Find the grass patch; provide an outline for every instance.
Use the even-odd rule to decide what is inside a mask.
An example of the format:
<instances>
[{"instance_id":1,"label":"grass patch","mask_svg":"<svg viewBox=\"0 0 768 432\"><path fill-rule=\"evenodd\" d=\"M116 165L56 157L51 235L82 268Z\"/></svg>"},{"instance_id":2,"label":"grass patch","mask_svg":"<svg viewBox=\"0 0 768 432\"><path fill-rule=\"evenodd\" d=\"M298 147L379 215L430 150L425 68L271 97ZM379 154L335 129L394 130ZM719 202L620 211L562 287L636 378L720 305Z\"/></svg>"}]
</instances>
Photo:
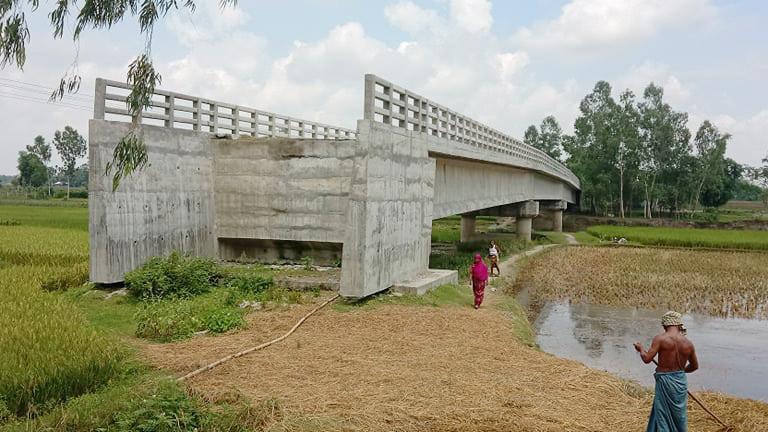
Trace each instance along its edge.
<instances>
[{"instance_id":1,"label":"grass patch","mask_svg":"<svg viewBox=\"0 0 768 432\"><path fill-rule=\"evenodd\" d=\"M585 231L581 231L572 233L576 241L580 244L589 245L593 245L600 244L601 240L597 237L596 237Z\"/></svg>"},{"instance_id":2,"label":"grass patch","mask_svg":"<svg viewBox=\"0 0 768 432\"><path fill-rule=\"evenodd\" d=\"M502 310L506 312L511 321L514 333L520 342L530 347L536 347L536 335L528 319L527 313L514 296L505 296L499 306Z\"/></svg>"},{"instance_id":3,"label":"grass patch","mask_svg":"<svg viewBox=\"0 0 768 432\"><path fill-rule=\"evenodd\" d=\"M353 301L340 300L333 303L331 308L339 312L346 312L361 309L370 309L382 305L430 306L432 307L449 306L468 306L473 304L473 294L471 289L465 284L461 285L443 285L436 288L421 296L415 295L397 295L387 292L367 297L361 300Z\"/></svg>"},{"instance_id":4,"label":"grass patch","mask_svg":"<svg viewBox=\"0 0 768 432\"><path fill-rule=\"evenodd\" d=\"M537 298L544 301L555 300L634 307L706 314L711 316L767 319L768 311L764 305L768 303L768 270L765 253L725 251L705 251L641 248L578 247L574 248L555 248L530 259L518 278L516 286L528 286Z\"/></svg>"},{"instance_id":5,"label":"grass patch","mask_svg":"<svg viewBox=\"0 0 768 432\"><path fill-rule=\"evenodd\" d=\"M545 238L552 244L568 244L567 239L564 233L560 232L549 231L545 231L539 232L537 230L536 234Z\"/></svg>"},{"instance_id":6,"label":"grass patch","mask_svg":"<svg viewBox=\"0 0 768 432\"><path fill-rule=\"evenodd\" d=\"M40 417L27 421L16 420L0 427L1 432L56 431L84 432L89 431L118 432L232 432L263 431L283 418L281 403L271 398L258 403L252 403L238 394L234 394L224 402L205 402L186 392L184 388L172 380L156 373L145 370L135 370L103 389L73 399Z\"/></svg>"},{"instance_id":7,"label":"grass patch","mask_svg":"<svg viewBox=\"0 0 768 432\"><path fill-rule=\"evenodd\" d=\"M612 226L597 226L586 229L589 233L602 239L610 239L614 237L623 237L630 241L648 245L685 247L749 249L760 250L768 250L768 231L727 230L709 229L676 228L636 227Z\"/></svg>"},{"instance_id":8,"label":"grass patch","mask_svg":"<svg viewBox=\"0 0 768 432\"><path fill-rule=\"evenodd\" d=\"M88 215L87 200L72 200L68 201L50 200L43 201L0 202L0 219L19 221L20 225L28 226L67 229L88 232Z\"/></svg>"}]
</instances>

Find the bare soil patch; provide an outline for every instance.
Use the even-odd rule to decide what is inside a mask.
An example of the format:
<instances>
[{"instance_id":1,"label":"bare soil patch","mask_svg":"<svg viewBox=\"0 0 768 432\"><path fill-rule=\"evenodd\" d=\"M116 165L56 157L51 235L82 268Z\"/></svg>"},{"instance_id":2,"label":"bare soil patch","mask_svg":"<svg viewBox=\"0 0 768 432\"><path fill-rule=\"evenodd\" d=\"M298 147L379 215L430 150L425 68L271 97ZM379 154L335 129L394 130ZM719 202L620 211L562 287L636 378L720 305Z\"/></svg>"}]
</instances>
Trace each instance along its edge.
<instances>
[{"instance_id":1,"label":"bare soil patch","mask_svg":"<svg viewBox=\"0 0 768 432\"><path fill-rule=\"evenodd\" d=\"M187 385L209 400L227 399L240 392L255 402L275 398L283 404L285 416L270 426L270 430L460 431L547 431L644 430L652 394L614 376L523 346L514 335L508 315L493 306L476 311L468 307L426 307L385 305L343 312L326 309L309 319L291 338L282 343L235 360L191 380ZM247 330L217 337L204 337L173 344L147 346L143 349L152 362L179 375L231 353L264 342L285 331L313 306L304 305L290 310L253 313ZM712 394L703 394L704 401L741 431L768 430L768 405ZM699 408L691 406L691 431L715 431L719 429Z\"/></svg>"}]
</instances>

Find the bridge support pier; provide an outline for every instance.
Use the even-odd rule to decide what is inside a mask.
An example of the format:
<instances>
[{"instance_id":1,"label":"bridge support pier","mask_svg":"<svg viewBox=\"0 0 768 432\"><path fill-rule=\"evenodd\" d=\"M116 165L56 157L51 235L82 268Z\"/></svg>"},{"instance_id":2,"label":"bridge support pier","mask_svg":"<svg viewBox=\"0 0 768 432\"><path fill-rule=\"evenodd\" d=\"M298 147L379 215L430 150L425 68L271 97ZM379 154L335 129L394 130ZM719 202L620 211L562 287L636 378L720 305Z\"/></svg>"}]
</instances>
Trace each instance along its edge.
<instances>
[{"instance_id":1,"label":"bridge support pier","mask_svg":"<svg viewBox=\"0 0 768 432\"><path fill-rule=\"evenodd\" d=\"M461 216L460 231L460 240L462 243L470 241L476 232L476 215L471 215L465 214Z\"/></svg>"},{"instance_id":2,"label":"bridge support pier","mask_svg":"<svg viewBox=\"0 0 768 432\"><path fill-rule=\"evenodd\" d=\"M542 212L545 216L539 225L538 229L549 230L556 232L562 232L563 222L563 213L567 207L567 202L563 200L555 200L553 201L541 201L540 205Z\"/></svg>"},{"instance_id":3,"label":"bridge support pier","mask_svg":"<svg viewBox=\"0 0 768 432\"><path fill-rule=\"evenodd\" d=\"M531 241L532 237L532 219L539 215L539 203L536 201L527 201L517 205L516 228L518 239L526 241Z\"/></svg>"}]
</instances>

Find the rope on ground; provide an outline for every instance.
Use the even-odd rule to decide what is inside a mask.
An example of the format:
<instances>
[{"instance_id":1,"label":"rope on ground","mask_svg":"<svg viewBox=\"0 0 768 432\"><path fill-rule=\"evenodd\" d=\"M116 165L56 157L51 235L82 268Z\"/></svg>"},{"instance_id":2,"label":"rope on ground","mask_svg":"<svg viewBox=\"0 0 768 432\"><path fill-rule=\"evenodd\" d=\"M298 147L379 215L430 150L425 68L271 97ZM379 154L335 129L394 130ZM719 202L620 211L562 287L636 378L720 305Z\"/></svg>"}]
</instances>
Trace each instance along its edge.
<instances>
[{"instance_id":1,"label":"rope on ground","mask_svg":"<svg viewBox=\"0 0 768 432\"><path fill-rule=\"evenodd\" d=\"M250 353L267 347L276 343L280 342L288 337L293 333L310 317L324 307L338 298L339 294L336 295L322 303L300 319L287 333L275 339L257 346L232 354L203 367L189 373L177 379L178 383L210 370L226 362L236 358L241 357Z\"/></svg>"}]
</instances>

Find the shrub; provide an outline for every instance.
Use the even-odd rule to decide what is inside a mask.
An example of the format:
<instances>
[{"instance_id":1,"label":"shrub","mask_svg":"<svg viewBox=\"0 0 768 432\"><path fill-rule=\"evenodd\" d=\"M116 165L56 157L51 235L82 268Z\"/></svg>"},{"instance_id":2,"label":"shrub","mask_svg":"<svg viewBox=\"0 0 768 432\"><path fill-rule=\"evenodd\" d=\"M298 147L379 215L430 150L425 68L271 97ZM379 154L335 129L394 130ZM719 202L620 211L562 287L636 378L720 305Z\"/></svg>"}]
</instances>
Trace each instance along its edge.
<instances>
[{"instance_id":1,"label":"shrub","mask_svg":"<svg viewBox=\"0 0 768 432\"><path fill-rule=\"evenodd\" d=\"M250 273L242 273L227 277L227 286L231 288L236 289L244 293L251 294L257 294L272 286L273 286L273 278Z\"/></svg>"},{"instance_id":2,"label":"shrub","mask_svg":"<svg viewBox=\"0 0 768 432\"><path fill-rule=\"evenodd\" d=\"M204 319L205 328L212 333L223 333L232 329L243 326L245 322L243 317L244 311L239 308L222 308L210 311Z\"/></svg>"},{"instance_id":3,"label":"shrub","mask_svg":"<svg viewBox=\"0 0 768 432\"><path fill-rule=\"evenodd\" d=\"M86 263L81 263L43 281L41 285L41 289L48 291L62 291L69 288L81 286L89 281L88 264Z\"/></svg>"},{"instance_id":4,"label":"shrub","mask_svg":"<svg viewBox=\"0 0 768 432\"><path fill-rule=\"evenodd\" d=\"M208 292L218 281L221 276L219 268L215 262L210 259L204 258L187 257L178 252L174 252L166 258L153 257L141 267L126 274L125 281L131 293L139 299L185 298Z\"/></svg>"},{"instance_id":5,"label":"shrub","mask_svg":"<svg viewBox=\"0 0 768 432\"><path fill-rule=\"evenodd\" d=\"M12 415L11 411L8 409L7 405L4 400L0 397L0 424L10 419Z\"/></svg>"},{"instance_id":6,"label":"shrub","mask_svg":"<svg viewBox=\"0 0 768 432\"><path fill-rule=\"evenodd\" d=\"M197 431L200 427L202 417L197 406L175 383L163 382L152 395L133 400L126 409L115 413L112 426L104 430L118 432L166 432Z\"/></svg>"},{"instance_id":7,"label":"shrub","mask_svg":"<svg viewBox=\"0 0 768 432\"><path fill-rule=\"evenodd\" d=\"M136 336L161 342L168 342L189 337L203 327L202 320L195 314L189 301L160 301L147 304L136 313L137 324Z\"/></svg>"},{"instance_id":8,"label":"shrub","mask_svg":"<svg viewBox=\"0 0 768 432\"><path fill-rule=\"evenodd\" d=\"M213 333L222 333L245 324L243 317L246 311L235 306L239 300L232 301L228 298L232 290L220 288L210 293L193 298L183 299L164 300L146 303L138 312L136 317L138 322L136 336L162 342L167 342L187 338L200 331L207 330Z\"/></svg>"}]
</instances>

